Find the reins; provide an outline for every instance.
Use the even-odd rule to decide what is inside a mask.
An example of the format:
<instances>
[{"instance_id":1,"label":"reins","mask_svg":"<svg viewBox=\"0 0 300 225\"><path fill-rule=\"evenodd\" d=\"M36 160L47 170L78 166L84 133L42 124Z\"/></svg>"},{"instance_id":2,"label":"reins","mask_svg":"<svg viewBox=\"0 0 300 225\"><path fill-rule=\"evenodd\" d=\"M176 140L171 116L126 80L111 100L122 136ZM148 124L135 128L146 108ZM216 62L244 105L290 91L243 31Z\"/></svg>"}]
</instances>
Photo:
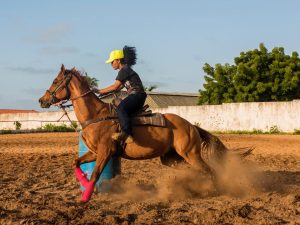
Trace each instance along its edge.
<instances>
[{"instance_id":1,"label":"reins","mask_svg":"<svg viewBox=\"0 0 300 225\"><path fill-rule=\"evenodd\" d=\"M65 103L71 100L71 101L74 100L78 99L85 96L93 91L90 90L86 92L80 95L73 98L70 98L65 101L64 101L57 105L60 109L61 108L64 113L57 121L59 122L62 118L62 117L66 115L68 119L69 120L71 125L77 133L78 132L79 132L77 128L73 125L73 121L70 118L67 111L64 109L72 106L72 104L66 105L63 104Z\"/></svg>"},{"instance_id":2,"label":"reins","mask_svg":"<svg viewBox=\"0 0 300 225\"><path fill-rule=\"evenodd\" d=\"M73 100L75 100L79 98L83 97L92 92L92 90L90 90L80 95L73 98L68 99L72 101Z\"/></svg>"},{"instance_id":3,"label":"reins","mask_svg":"<svg viewBox=\"0 0 300 225\"><path fill-rule=\"evenodd\" d=\"M66 115L68 119L69 120L71 125L74 129L77 133L78 132L80 131L76 129L78 128L74 126L73 123L73 122L70 118L67 111L64 109L67 107L73 106L71 105L61 105L63 104L59 105L59 106L62 110L64 113L57 121L58 123L62 118L62 117Z\"/></svg>"}]
</instances>

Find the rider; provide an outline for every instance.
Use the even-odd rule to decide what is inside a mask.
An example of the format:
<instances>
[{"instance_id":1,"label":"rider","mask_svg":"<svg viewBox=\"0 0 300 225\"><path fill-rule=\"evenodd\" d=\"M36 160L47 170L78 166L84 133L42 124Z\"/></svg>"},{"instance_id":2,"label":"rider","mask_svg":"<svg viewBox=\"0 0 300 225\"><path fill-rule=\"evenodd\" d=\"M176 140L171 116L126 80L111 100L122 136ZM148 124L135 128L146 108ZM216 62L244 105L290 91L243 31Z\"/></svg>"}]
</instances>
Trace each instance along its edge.
<instances>
[{"instance_id":1,"label":"rider","mask_svg":"<svg viewBox=\"0 0 300 225\"><path fill-rule=\"evenodd\" d=\"M118 141L123 141L127 143L133 142L131 121L130 120L130 115L136 112L143 107L146 98L146 94L141 80L139 76L131 67L136 64L136 51L135 47L124 46L123 50L115 50L111 52L109 58L106 62L111 64L114 70L119 70L118 74L115 80L114 84L102 89L95 89L100 94L107 94L121 89L125 86L127 90L128 96L121 101L117 108L117 112L121 128L121 133L115 133L112 135L112 139Z\"/></svg>"}]
</instances>

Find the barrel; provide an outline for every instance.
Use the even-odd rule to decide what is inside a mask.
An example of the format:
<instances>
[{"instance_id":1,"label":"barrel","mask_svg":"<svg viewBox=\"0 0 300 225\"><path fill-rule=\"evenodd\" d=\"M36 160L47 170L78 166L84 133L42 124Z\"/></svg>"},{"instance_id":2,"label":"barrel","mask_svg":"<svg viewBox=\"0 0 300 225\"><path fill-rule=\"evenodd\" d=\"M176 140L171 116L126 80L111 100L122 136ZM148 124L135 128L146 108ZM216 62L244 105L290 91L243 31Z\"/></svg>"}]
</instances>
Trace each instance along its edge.
<instances>
[{"instance_id":1,"label":"barrel","mask_svg":"<svg viewBox=\"0 0 300 225\"><path fill-rule=\"evenodd\" d=\"M115 156L111 156L113 157L108 161L103 170L96 184L96 188L97 192L99 192L103 193L108 192L111 188L111 184L109 181L117 175L119 175L121 171L121 162L120 157ZM92 173L96 165L96 161L92 161L94 162L84 163L86 164L81 164L80 167L85 174L87 174L87 178L90 179ZM82 132L80 132L79 139L79 157L83 155L89 151L89 149L86 145L82 138ZM85 190L85 188L81 185L80 184L81 190Z\"/></svg>"}]
</instances>

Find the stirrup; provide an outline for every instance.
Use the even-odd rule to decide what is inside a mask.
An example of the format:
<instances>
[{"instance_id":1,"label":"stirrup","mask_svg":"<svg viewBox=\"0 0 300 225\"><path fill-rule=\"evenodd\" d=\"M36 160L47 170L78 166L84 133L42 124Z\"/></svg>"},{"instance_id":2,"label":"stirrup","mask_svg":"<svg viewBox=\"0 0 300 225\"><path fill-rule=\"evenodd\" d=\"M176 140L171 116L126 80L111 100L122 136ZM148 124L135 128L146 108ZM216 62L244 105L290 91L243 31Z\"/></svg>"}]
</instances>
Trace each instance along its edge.
<instances>
[{"instance_id":1,"label":"stirrup","mask_svg":"<svg viewBox=\"0 0 300 225\"><path fill-rule=\"evenodd\" d=\"M114 133L112 135L112 139L118 142L128 143L126 144L128 144L133 142L133 138L132 136L125 133L126 132L120 131L122 132Z\"/></svg>"},{"instance_id":2,"label":"stirrup","mask_svg":"<svg viewBox=\"0 0 300 225\"><path fill-rule=\"evenodd\" d=\"M113 133L111 137L112 137L112 139L118 142L120 142L126 140L126 138L129 136L124 132L123 131L119 132Z\"/></svg>"},{"instance_id":3,"label":"stirrup","mask_svg":"<svg viewBox=\"0 0 300 225\"><path fill-rule=\"evenodd\" d=\"M134 142L134 140L132 136L130 135L128 135L125 141L126 144L130 144Z\"/></svg>"}]
</instances>

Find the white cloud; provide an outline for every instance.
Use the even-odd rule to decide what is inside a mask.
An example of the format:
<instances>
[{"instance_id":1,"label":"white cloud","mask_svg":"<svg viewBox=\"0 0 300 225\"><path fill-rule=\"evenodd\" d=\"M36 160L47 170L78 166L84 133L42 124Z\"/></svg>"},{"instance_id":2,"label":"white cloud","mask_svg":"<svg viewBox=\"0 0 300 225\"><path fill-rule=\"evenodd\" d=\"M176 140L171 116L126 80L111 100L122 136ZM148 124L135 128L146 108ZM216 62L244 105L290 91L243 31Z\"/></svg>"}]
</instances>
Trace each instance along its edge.
<instances>
[{"instance_id":1,"label":"white cloud","mask_svg":"<svg viewBox=\"0 0 300 225\"><path fill-rule=\"evenodd\" d=\"M47 48L42 48L41 51L43 54L51 55L56 54L74 54L79 52L80 51L76 48L72 47L45 47Z\"/></svg>"},{"instance_id":2,"label":"white cloud","mask_svg":"<svg viewBox=\"0 0 300 225\"><path fill-rule=\"evenodd\" d=\"M86 51L85 56L92 57L98 57L100 56L92 52L87 52Z\"/></svg>"},{"instance_id":3,"label":"white cloud","mask_svg":"<svg viewBox=\"0 0 300 225\"><path fill-rule=\"evenodd\" d=\"M58 41L65 37L65 36L69 35L71 30L70 27L65 24L58 24L52 27L49 27L48 29L41 31L37 38L42 42L53 42Z\"/></svg>"},{"instance_id":4,"label":"white cloud","mask_svg":"<svg viewBox=\"0 0 300 225\"><path fill-rule=\"evenodd\" d=\"M32 74L44 74L55 73L56 71L52 69L42 68L25 67L17 67L11 66L13 67L7 67L8 70L13 71L25 73Z\"/></svg>"},{"instance_id":5,"label":"white cloud","mask_svg":"<svg viewBox=\"0 0 300 225\"><path fill-rule=\"evenodd\" d=\"M71 28L67 25L62 23L61 24L57 24L55 25L42 30L38 30L34 35L35 36L31 36L27 39L30 41L44 43L55 43L64 39L68 36L69 36L71 32Z\"/></svg>"}]
</instances>

